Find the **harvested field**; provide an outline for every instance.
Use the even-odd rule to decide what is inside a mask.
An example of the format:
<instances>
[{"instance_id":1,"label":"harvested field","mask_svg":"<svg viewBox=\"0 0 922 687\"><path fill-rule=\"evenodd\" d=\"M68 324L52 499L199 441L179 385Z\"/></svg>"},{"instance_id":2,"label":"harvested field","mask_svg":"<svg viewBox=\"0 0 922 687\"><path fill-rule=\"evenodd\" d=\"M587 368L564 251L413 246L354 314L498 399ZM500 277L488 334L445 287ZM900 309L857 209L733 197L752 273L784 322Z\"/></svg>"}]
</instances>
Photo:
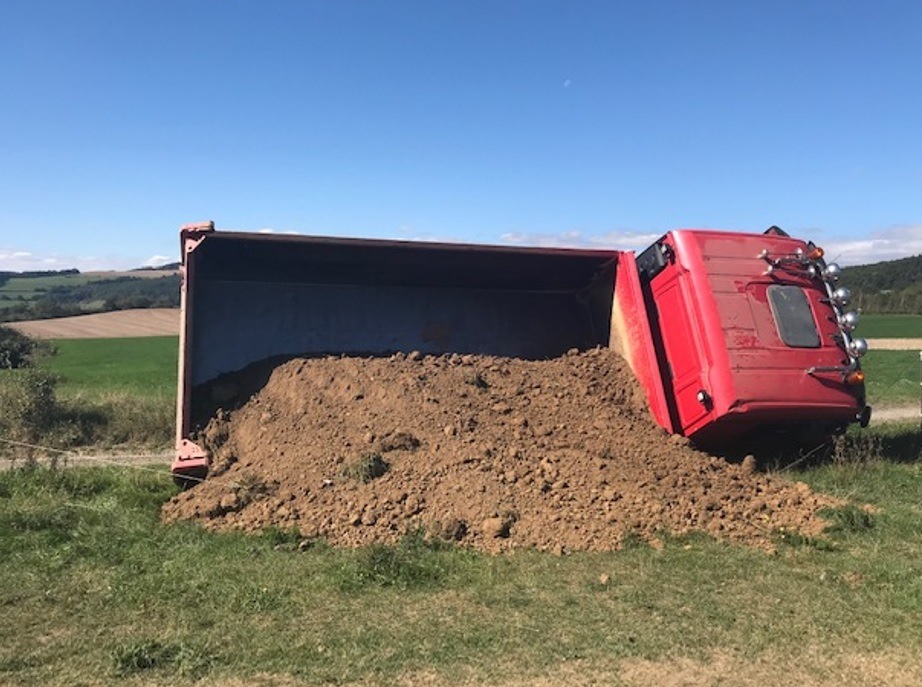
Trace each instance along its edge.
<instances>
[{"instance_id":1,"label":"harvested field","mask_svg":"<svg viewBox=\"0 0 922 687\"><path fill-rule=\"evenodd\" d=\"M329 357L291 360L274 368L266 362L213 383L210 397L224 405L201 435L215 460L209 480L175 498L163 507L164 520L194 519L209 528L253 530L271 525L347 547L393 541L405 533L420 531L493 553L524 546L559 552L615 549L634 536L658 545L663 535L696 532L767 549L788 531L817 536L826 525L817 511L838 503L804 485L757 473L750 458L738 466L696 451L682 438L669 436L652 421L640 389L625 362L605 348L542 362L471 355L430 356L397 354L388 358Z\"/></svg>"},{"instance_id":2,"label":"harvested field","mask_svg":"<svg viewBox=\"0 0 922 687\"><path fill-rule=\"evenodd\" d=\"M33 337L43 339L108 338L178 335L180 322L180 310L175 308L153 308L109 312L42 320L36 320L8 323L4 325Z\"/></svg>"}]
</instances>

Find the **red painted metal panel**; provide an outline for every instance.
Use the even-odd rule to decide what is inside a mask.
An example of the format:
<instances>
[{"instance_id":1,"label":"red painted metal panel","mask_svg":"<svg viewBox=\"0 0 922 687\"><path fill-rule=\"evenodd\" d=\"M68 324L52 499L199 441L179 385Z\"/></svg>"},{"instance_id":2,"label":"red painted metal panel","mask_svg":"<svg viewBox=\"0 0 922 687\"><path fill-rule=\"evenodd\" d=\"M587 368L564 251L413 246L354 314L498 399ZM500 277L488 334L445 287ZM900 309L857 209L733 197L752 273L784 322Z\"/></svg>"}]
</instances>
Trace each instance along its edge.
<instances>
[{"instance_id":1,"label":"red painted metal panel","mask_svg":"<svg viewBox=\"0 0 922 687\"><path fill-rule=\"evenodd\" d=\"M707 387L707 366L695 316L694 306L684 292L687 283L680 274L673 272L657 285L654 295L660 314L660 330L668 363L669 376L664 382L671 392L674 403L675 427L681 433L688 434L690 430L704 423L709 413L709 404L703 401L710 392Z\"/></svg>"},{"instance_id":2,"label":"red painted metal panel","mask_svg":"<svg viewBox=\"0 0 922 687\"><path fill-rule=\"evenodd\" d=\"M619 255L613 303L611 344L627 361L645 392L651 412L656 422L672 433L677 431L670 414L656 353L650 323L650 315L644 298L634 253L624 252Z\"/></svg>"},{"instance_id":3,"label":"red painted metal panel","mask_svg":"<svg viewBox=\"0 0 922 687\"><path fill-rule=\"evenodd\" d=\"M204 449L189 438L191 430L191 393L192 389L191 348L193 329L193 288L195 269L194 251L214 229L213 222L189 224L183 226L180 233L181 269L181 320L179 340L177 404L176 413L176 438L174 459L171 467L173 474L190 477L203 477L207 470L208 456Z\"/></svg>"}]
</instances>

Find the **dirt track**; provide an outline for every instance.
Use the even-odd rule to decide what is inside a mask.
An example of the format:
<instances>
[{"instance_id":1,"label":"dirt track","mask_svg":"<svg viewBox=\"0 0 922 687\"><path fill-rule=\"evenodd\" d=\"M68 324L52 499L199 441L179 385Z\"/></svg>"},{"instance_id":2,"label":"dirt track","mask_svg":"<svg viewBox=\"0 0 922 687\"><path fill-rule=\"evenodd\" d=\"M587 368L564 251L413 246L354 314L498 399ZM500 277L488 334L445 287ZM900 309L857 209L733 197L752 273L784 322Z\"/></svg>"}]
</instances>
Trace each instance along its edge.
<instances>
[{"instance_id":1,"label":"dirt track","mask_svg":"<svg viewBox=\"0 0 922 687\"><path fill-rule=\"evenodd\" d=\"M872 350L915 350L922 351L922 339L904 338L898 338L878 339L868 339L869 348Z\"/></svg>"},{"instance_id":2,"label":"dirt track","mask_svg":"<svg viewBox=\"0 0 922 687\"><path fill-rule=\"evenodd\" d=\"M669 436L651 420L642 394L626 363L609 350L599 349L543 362L478 356L393 356L389 358L297 358L273 370L269 365L251 367L245 375L221 379L209 391L229 409L244 399L252 399L234 412L221 411L201 438L214 454L213 476L163 507L166 520L194 519L211 528L249 530L273 525L348 547L392 540L417 529L492 553L522 546L555 551L617 549L626 537L637 536L656 543L664 533L705 532L717 537L768 549L785 530L816 536L825 526L816 511L837 502L812 492L808 486L756 473L751 461L738 466L691 449L683 438Z\"/></svg>"},{"instance_id":3,"label":"dirt track","mask_svg":"<svg viewBox=\"0 0 922 687\"><path fill-rule=\"evenodd\" d=\"M110 312L60 318L9 323L5 325L33 337L43 339L102 338L110 338L179 335L180 311L174 308L153 308Z\"/></svg>"}]
</instances>

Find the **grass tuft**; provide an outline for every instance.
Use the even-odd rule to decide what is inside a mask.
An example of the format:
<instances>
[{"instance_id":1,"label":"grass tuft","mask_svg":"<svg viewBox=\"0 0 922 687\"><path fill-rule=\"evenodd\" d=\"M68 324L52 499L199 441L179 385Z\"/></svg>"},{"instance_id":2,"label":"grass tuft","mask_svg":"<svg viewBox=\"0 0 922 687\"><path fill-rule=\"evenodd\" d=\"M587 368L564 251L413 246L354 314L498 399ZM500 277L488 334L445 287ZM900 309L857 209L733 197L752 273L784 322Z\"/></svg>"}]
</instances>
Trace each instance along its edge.
<instances>
[{"instance_id":1,"label":"grass tuft","mask_svg":"<svg viewBox=\"0 0 922 687\"><path fill-rule=\"evenodd\" d=\"M340 589L352 591L380 587L392 587L403 590L432 588L441 585L452 572L459 554L452 546L438 540L429 540L421 533L415 533L404 536L396 545L376 544L357 550L352 558L338 570L338 585Z\"/></svg>"},{"instance_id":2,"label":"grass tuft","mask_svg":"<svg viewBox=\"0 0 922 687\"><path fill-rule=\"evenodd\" d=\"M198 678L207 673L214 661L208 654L186 644L165 643L154 640L142 640L116 646L112 651L112 662L115 673L120 677L126 677L150 671L163 671L186 677Z\"/></svg>"},{"instance_id":3,"label":"grass tuft","mask_svg":"<svg viewBox=\"0 0 922 687\"><path fill-rule=\"evenodd\" d=\"M830 534L836 532L861 533L869 531L875 527L875 520L874 515L866 510L853 505L848 505L837 508L825 509L820 514L831 523L827 529Z\"/></svg>"},{"instance_id":4,"label":"grass tuft","mask_svg":"<svg viewBox=\"0 0 922 687\"><path fill-rule=\"evenodd\" d=\"M390 464L382 457L380 453L366 453L354 460L345 464L342 469L342 474L345 478L364 483L368 483L375 479L384 475L390 470Z\"/></svg>"},{"instance_id":5,"label":"grass tuft","mask_svg":"<svg viewBox=\"0 0 922 687\"><path fill-rule=\"evenodd\" d=\"M483 390L490 388L489 384L480 372L472 371L464 376L464 382L478 389Z\"/></svg>"}]
</instances>

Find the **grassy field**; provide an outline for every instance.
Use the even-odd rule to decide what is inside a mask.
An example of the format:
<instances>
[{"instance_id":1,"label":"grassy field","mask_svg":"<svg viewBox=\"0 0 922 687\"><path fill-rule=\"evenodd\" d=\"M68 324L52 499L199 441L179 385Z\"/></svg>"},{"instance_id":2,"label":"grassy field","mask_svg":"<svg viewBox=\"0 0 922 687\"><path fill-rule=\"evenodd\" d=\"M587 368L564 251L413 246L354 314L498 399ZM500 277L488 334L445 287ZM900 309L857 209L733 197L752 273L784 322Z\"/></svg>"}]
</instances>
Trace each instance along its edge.
<instances>
[{"instance_id":1,"label":"grassy field","mask_svg":"<svg viewBox=\"0 0 922 687\"><path fill-rule=\"evenodd\" d=\"M617 553L557 556L530 551L494 558L410 537L397 546L337 551L317 542L305 549L296 535L275 531L250 536L208 533L193 526L158 524L158 506L174 492L166 475L125 469L17 470L0 474L0 683L26 685L186 684L219 685L270 684L542 685L565 684L645 685L680 684L691 685L922 685L922 481L917 434L891 428L889 434L854 437L848 453L862 461L828 465L791 476L852 503L830 515L834 528L822 542L782 537L775 556L698 537L667 539L661 551L639 543ZM883 441L890 460L869 456Z\"/></svg>"},{"instance_id":2,"label":"grassy field","mask_svg":"<svg viewBox=\"0 0 922 687\"><path fill-rule=\"evenodd\" d=\"M0 387L0 398L5 393L16 407L0 408L0 429L11 422L20 424L14 440L52 449L81 448L125 450L165 450L171 445L174 431L177 366L177 337L145 337L112 339L77 339L54 341L58 354L39 360L40 371L53 374L58 380L54 390L55 403L51 405L36 396L17 395L14 384ZM0 454L12 450L8 444L0 447Z\"/></svg>"},{"instance_id":3,"label":"grassy field","mask_svg":"<svg viewBox=\"0 0 922 687\"><path fill-rule=\"evenodd\" d=\"M62 380L58 390L64 395L82 395L99 397L117 393L146 398L166 398L172 402L176 394L178 338L169 337L154 337L99 339L74 339L53 341L58 353L44 361L44 368L60 376Z\"/></svg>"},{"instance_id":4,"label":"grassy field","mask_svg":"<svg viewBox=\"0 0 922 687\"><path fill-rule=\"evenodd\" d=\"M7 295L15 297L21 295L27 298L41 297L42 294L55 287L68 286L76 286L86 284L100 278L79 274L62 274L37 277L24 277L18 276L10 277L4 284L0 285L0 295Z\"/></svg>"},{"instance_id":5,"label":"grassy field","mask_svg":"<svg viewBox=\"0 0 922 687\"><path fill-rule=\"evenodd\" d=\"M920 394L920 362L918 351L879 351L871 350L862 360L862 367L866 374L866 386L868 401L872 406L887 407L919 404Z\"/></svg>"},{"instance_id":6,"label":"grassy field","mask_svg":"<svg viewBox=\"0 0 922 687\"><path fill-rule=\"evenodd\" d=\"M861 316L860 326L857 330L861 337L870 338L922 338L922 315L867 314Z\"/></svg>"}]
</instances>

